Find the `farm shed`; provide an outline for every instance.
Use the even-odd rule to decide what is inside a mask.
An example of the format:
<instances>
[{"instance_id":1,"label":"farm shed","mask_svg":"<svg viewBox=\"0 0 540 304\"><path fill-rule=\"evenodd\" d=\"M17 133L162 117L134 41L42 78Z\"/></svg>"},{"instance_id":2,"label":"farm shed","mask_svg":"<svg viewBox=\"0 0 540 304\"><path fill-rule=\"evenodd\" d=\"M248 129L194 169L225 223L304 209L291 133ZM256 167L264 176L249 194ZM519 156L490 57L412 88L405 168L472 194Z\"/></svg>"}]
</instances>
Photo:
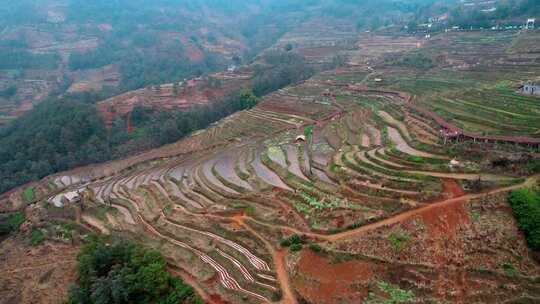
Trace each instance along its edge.
<instances>
[{"instance_id":1,"label":"farm shed","mask_svg":"<svg viewBox=\"0 0 540 304\"><path fill-rule=\"evenodd\" d=\"M525 94L530 95L540 96L540 83L536 82L538 83L532 83L524 84L519 87L519 91L521 94Z\"/></svg>"},{"instance_id":2,"label":"farm shed","mask_svg":"<svg viewBox=\"0 0 540 304\"><path fill-rule=\"evenodd\" d=\"M306 140L306 136L304 135L298 135L295 140L297 142L305 142Z\"/></svg>"},{"instance_id":3,"label":"farm shed","mask_svg":"<svg viewBox=\"0 0 540 304\"><path fill-rule=\"evenodd\" d=\"M72 191L64 194L63 199L64 203L68 203L72 204L74 203L78 203L81 201L81 197L78 191Z\"/></svg>"}]
</instances>

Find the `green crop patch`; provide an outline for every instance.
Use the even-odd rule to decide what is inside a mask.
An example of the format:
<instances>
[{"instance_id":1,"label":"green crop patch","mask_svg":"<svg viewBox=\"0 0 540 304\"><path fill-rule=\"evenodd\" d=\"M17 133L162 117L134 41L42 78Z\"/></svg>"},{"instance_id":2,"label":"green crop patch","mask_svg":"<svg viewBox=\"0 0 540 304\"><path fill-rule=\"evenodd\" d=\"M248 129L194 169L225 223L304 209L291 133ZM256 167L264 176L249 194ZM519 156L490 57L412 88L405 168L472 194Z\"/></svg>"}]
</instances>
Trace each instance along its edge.
<instances>
[{"instance_id":1,"label":"green crop patch","mask_svg":"<svg viewBox=\"0 0 540 304\"><path fill-rule=\"evenodd\" d=\"M30 240L32 246L37 246L43 243L44 242L46 237L44 232L41 229L37 228L33 228L31 233Z\"/></svg>"},{"instance_id":2,"label":"green crop patch","mask_svg":"<svg viewBox=\"0 0 540 304\"><path fill-rule=\"evenodd\" d=\"M410 236L406 234L398 233L391 233L387 238L390 243L395 250L399 252L404 250L407 246L409 239L410 241Z\"/></svg>"},{"instance_id":3,"label":"green crop patch","mask_svg":"<svg viewBox=\"0 0 540 304\"><path fill-rule=\"evenodd\" d=\"M29 188L25 188L23 192L23 199L28 203L34 202L36 198L34 189L31 187L27 187Z\"/></svg>"},{"instance_id":4,"label":"green crop patch","mask_svg":"<svg viewBox=\"0 0 540 304\"><path fill-rule=\"evenodd\" d=\"M519 227L524 233L530 247L534 250L540 250L540 194L535 190L524 188L520 189L514 190L509 194L508 199L512 207L513 213L517 221Z\"/></svg>"}]
</instances>

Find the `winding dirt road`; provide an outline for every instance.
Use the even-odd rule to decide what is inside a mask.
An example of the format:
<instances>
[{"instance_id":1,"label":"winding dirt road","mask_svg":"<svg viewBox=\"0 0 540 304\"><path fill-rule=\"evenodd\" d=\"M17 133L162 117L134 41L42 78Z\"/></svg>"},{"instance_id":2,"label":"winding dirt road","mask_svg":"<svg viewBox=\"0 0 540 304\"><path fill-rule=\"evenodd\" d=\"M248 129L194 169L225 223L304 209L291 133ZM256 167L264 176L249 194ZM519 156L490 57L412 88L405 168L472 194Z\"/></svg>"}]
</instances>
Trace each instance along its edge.
<instances>
[{"instance_id":1,"label":"winding dirt road","mask_svg":"<svg viewBox=\"0 0 540 304\"><path fill-rule=\"evenodd\" d=\"M282 298L281 303L286 304L297 304L296 296L292 290L288 271L286 267L285 259L287 251L283 249L275 249L273 245L256 231L244 222L244 218L240 218L236 222L258 238L264 243L267 250L271 253L275 268L277 279L280 285L283 294Z\"/></svg>"},{"instance_id":2,"label":"winding dirt road","mask_svg":"<svg viewBox=\"0 0 540 304\"><path fill-rule=\"evenodd\" d=\"M293 228L287 226L283 226L264 223L248 217L245 218L262 225L276 229L280 229L314 238L323 241L327 241L331 242L365 234L370 231L386 226L395 224L406 220L417 215L427 211L440 208L465 201L482 198L489 195L507 192L524 187L529 187L535 183L540 178L540 174L538 174L528 178L525 182L511 186L507 186L475 194L469 194L458 196L443 200L401 213L383 220L362 226L358 228L330 235L310 232L306 232Z\"/></svg>"}]
</instances>

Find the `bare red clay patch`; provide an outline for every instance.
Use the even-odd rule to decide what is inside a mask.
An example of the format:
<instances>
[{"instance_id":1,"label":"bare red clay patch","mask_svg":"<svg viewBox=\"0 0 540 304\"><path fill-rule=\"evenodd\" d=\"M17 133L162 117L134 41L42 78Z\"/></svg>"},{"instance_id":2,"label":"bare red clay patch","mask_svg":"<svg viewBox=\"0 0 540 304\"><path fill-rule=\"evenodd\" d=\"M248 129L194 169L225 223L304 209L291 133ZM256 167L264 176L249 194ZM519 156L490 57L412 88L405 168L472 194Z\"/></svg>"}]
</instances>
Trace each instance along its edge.
<instances>
[{"instance_id":1,"label":"bare red clay patch","mask_svg":"<svg viewBox=\"0 0 540 304\"><path fill-rule=\"evenodd\" d=\"M203 60L204 59L204 55L201 50L196 47L191 43L189 41L186 37L182 37L181 40L182 44L186 47L186 55L190 61L194 62L198 62Z\"/></svg>"},{"instance_id":2,"label":"bare red clay patch","mask_svg":"<svg viewBox=\"0 0 540 304\"><path fill-rule=\"evenodd\" d=\"M470 283L466 278L466 272L464 268L464 261L463 244L458 232L464 229L471 224L469 212L465 204L467 200L463 200L454 204L445 205L440 208L436 209L427 210L418 214L422 221L426 225L428 236L428 241L433 249L433 263L437 265L441 268L436 284L435 296L441 300L462 301L468 293ZM462 187L453 180L443 180L443 193L450 197L458 197L464 195Z\"/></svg>"},{"instance_id":3,"label":"bare red clay patch","mask_svg":"<svg viewBox=\"0 0 540 304\"><path fill-rule=\"evenodd\" d=\"M465 195L465 193L462 187L455 180L449 179L443 179L442 182L442 186L443 194L445 194L450 197L447 198L453 198Z\"/></svg>"},{"instance_id":4,"label":"bare red clay patch","mask_svg":"<svg viewBox=\"0 0 540 304\"><path fill-rule=\"evenodd\" d=\"M220 295L214 294L212 295L210 295L210 304L227 304L230 303L222 299Z\"/></svg>"},{"instance_id":5,"label":"bare red clay patch","mask_svg":"<svg viewBox=\"0 0 540 304\"><path fill-rule=\"evenodd\" d=\"M310 250L304 250L301 255L298 265L298 269L301 275L294 279L294 285L299 292L308 302L317 303L346 303L357 302L367 295L367 290L361 290L355 289L350 286L353 282L364 281L369 278L375 267L371 264L362 261L354 260L333 264L325 257Z\"/></svg>"},{"instance_id":6,"label":"bare red clay patch","mask_svg":"<svg viewBox=\"0 0 540 304\"><path fill-rule=\"evenodd\" d=\"M241 229L244 224L244 219L245 221L246 216L245 212L242 211L234 214L230 216L230 218L232 221L233 227L237 229Z\"/></svg>"}]
</instances>

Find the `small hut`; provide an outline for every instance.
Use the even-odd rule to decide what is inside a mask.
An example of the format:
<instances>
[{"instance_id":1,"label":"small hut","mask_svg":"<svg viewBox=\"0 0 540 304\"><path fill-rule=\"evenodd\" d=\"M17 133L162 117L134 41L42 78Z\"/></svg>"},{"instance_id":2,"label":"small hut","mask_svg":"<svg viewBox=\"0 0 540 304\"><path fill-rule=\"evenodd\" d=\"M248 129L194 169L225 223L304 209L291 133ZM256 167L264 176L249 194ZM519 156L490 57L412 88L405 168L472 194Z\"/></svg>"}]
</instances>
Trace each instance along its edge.
<instances>
[{"instance_id":1,"label":"small hut","mask_svg":"<svg viewBox=\"0 0 540 304\"><path fill-rule=\"evenodd\" d=\"M80 202L81 200L81 196L79 192L77 191L70 191L72 192L68 192L63 195L63 203L66 204L75 204Z\"/></svg>"},{"instance_id":2,"label":"small hut","mask_svg":"<svg viewBox=\"0 0 540 304\"><path fill-rule=\"evenodd\" d=\"M530 83L524 84L522 85L518 88L520 93L523 94L531 95L540 96L540 82L536 82L538 83Z\"/></svg>"}]
</instances>

